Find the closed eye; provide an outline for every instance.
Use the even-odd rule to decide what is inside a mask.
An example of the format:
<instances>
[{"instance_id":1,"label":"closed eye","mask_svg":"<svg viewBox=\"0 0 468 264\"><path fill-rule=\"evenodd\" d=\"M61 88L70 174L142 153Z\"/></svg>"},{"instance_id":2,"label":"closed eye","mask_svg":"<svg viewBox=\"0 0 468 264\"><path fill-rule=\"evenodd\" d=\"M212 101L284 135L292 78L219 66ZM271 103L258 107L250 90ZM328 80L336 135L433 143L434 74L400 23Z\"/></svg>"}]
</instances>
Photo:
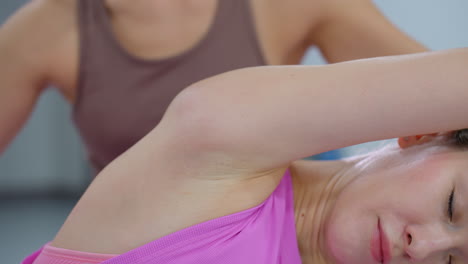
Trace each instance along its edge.
<instances>
[{"instance_id":1,"label":"closed eye","mask_svg":"<svg viewBox=\"0 0 468 264\"><path fill-rule=\"evenodd\" d=\"M448 202L448 207L447 211L450 221L454 220L453 219L454 211L454 195L455 189L453 189L449 197Z\"/></svg>"}]
</instances>

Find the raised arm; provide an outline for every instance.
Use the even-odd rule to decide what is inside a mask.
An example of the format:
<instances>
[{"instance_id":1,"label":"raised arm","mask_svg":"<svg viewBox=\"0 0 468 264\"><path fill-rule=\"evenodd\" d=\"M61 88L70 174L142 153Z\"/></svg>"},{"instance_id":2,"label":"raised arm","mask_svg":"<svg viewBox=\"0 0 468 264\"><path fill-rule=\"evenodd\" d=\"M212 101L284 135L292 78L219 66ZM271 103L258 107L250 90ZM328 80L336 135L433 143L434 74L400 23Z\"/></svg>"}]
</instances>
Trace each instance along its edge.
<instances>
[{"instance_id":1,"label":"raised arm","mask_svg":"<svg viewBox=\"0 0 468 264\"><path fill-rule=\"evenodd\" d=\"M425 47L399 29L381 13L375 5L372 0L320 0L321 17L318 24L311 28L310 39L311 44L317 45L328 62L336 62L371 57L404 54L427 51ZM317 9L317 1L310 1L310 6Z\"/></svg>"},{"instance_id":2,"label":"raised arm","mask_svg":"<svg viewBox=\"0 0 468 264\"><path fill-rule=\"evenodd\" d=\"M468 48L448 51L372 59L322 66L261 67L237 70L202 81L183 91L172 103L158 131L170 136L165 139L174 139L172 146L175 153L183 153L197 157L197 162L210 162L251 170L265 170L283 165L291 161L325 151L364 142L415 134L450 130L468 127Z\"/></svg>"},{"instance_id":3,"label":"raised arm","mask_svg":"<svg viewBox=\"0 0 468 264\"><path fill-rule=\"evenodd\" d=\"M17 133L29 115L40 93L47 83L48 79L47 73L50 67L52 54L57 51L57 46L60 41L58 37L58 28L63 27L63 23L57 23L55 19L59 14L60 10L54 0L34 0L22 8L5 23L0 29L0 149L1 154L7 145Z\"/></svg>"}]
</instances>

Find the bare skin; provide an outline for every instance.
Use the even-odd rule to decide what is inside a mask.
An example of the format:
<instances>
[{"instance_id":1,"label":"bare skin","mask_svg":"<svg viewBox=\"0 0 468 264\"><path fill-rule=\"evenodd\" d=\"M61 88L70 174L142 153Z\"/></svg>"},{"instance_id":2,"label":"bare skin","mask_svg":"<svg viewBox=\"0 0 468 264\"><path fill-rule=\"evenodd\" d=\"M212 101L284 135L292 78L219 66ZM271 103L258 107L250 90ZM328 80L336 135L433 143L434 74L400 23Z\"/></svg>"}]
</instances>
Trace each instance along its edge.
<instances>
[{"instance_id":1,"label":"bare skin","mask_svg":"<svg viewBox=\"0 0 468 264\"><path fill-rule=\"evenodd\" d=\"M317 46L330 63L359 58L425 51L424 47L394 27L376 8L370 0L356 0L352 1L336 0L300 0L288 1L250 0L259 41L262 51L267 62L272 65L289 64L298 64L309 46ZM0 62L3 69L0 73L0 153L4 149L26 121L43 89L49 85L55 86L72 105L75 100L78 75L79 51L76 17L76 0L34 0L10 18L0 29ZM131 2L122 0L107 0L106 4L116 38L129 53L140 58L155 59L176 55L190 48L202 38L209 28L218 2L214 0L196 1L156 1L140 0ZM353 12L349 12L351 5ZM146 34L156 32L159 34Z\"/></svg>"},{"instance_id":2,"label":"bare skin","mask_svg":"<svg viewBox=\"0 0 468 264\"><path fill-rule=\"evenodd\" d=\"M466 67L468 48L450 51L408 56L364 60L318 67L310 66L259 67L238 70L213 77L195 84L183 92L174 100L160 124L149 134L102 171L77 205L52 243L54 246L83 251L120 254L188 226L255 206L271 194L287 167L293 172L297 231L299 244L304 252L304 263L330 263L327 256L320 252L320 232L326 212L318 207L327 201L333 201L334 195L371 163L326 162L296 161L302 158L331 149L403 135L423 134L432 135L437 131L449 131L468 127L466 116L468 99ZM426 136L404 142L426 142ZM341 106L323 115L324 109L329 110L329 105ZM404 258L404 252L399 251L397 257ZM437 199L437 203L445 204L445 199ZM403 173L397 171L391 178ZM250 90L243 93L242 87Z\"/></svg>"}]
</instances>

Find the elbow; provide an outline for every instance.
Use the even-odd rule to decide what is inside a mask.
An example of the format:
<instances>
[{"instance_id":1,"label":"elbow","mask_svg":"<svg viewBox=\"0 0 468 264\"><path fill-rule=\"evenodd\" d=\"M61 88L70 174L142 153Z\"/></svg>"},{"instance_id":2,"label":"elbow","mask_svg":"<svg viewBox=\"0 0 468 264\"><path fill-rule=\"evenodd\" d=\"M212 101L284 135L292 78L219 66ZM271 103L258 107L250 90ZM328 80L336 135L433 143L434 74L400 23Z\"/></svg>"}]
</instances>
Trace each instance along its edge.
<instances>
[{"instance_id":1,"label":"elbow","mask_svg":"<svg viewBox=\"0 0 468 264\"><path fill-rule=\"evenodd\" d=\"M251 108L245 107L252 104L247 88L241 85L244 81L246 74L251 71L247 69L241 69L218 75L196 83L188 87L178 94L169 107L163 120L177 135L197 144L204 149L214 151L231 147L234 142L239 142L239 138L243 137L243 129L246 124L246 116L251 112Z\"/></svg>"},{"instance_id":2,"label":"elbow","mask_svg":"<svg viewBox=\"0 0 468 264\"><path fill-rule=\"evenodd\" d=\"M215 146L221 139L221 135L222 119L220 110L214 102L214 93L210 93L211 88L201 85L194 85L185 89L175 97L167 110L162 122L166 128L170 129L172 136L181 139L186 143L195 144L200 148L206 148Z\"/></svg>"}]
</instances>

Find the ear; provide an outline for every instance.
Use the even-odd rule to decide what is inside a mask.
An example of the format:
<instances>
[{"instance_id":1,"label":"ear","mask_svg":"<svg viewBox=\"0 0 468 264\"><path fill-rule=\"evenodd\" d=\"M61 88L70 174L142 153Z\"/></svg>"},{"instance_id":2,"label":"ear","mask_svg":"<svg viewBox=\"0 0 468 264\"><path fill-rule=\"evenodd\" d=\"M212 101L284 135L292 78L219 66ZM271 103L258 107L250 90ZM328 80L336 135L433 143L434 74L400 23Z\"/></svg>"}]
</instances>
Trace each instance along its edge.
<instances>
[{"instance_id":1,"label":"ear","mask_svg":"<svg viewBox=\"0 0 468 264\"><path fill-rule=\"evenodd\" d=\"M412 146L419 145L429 142L433 140L441 134L437 133L432 133L434 134L429 134L412 136L402 137L398 138L398 143L400 147L400 148L405 149Z\"/></svg>"}]
</instances>

